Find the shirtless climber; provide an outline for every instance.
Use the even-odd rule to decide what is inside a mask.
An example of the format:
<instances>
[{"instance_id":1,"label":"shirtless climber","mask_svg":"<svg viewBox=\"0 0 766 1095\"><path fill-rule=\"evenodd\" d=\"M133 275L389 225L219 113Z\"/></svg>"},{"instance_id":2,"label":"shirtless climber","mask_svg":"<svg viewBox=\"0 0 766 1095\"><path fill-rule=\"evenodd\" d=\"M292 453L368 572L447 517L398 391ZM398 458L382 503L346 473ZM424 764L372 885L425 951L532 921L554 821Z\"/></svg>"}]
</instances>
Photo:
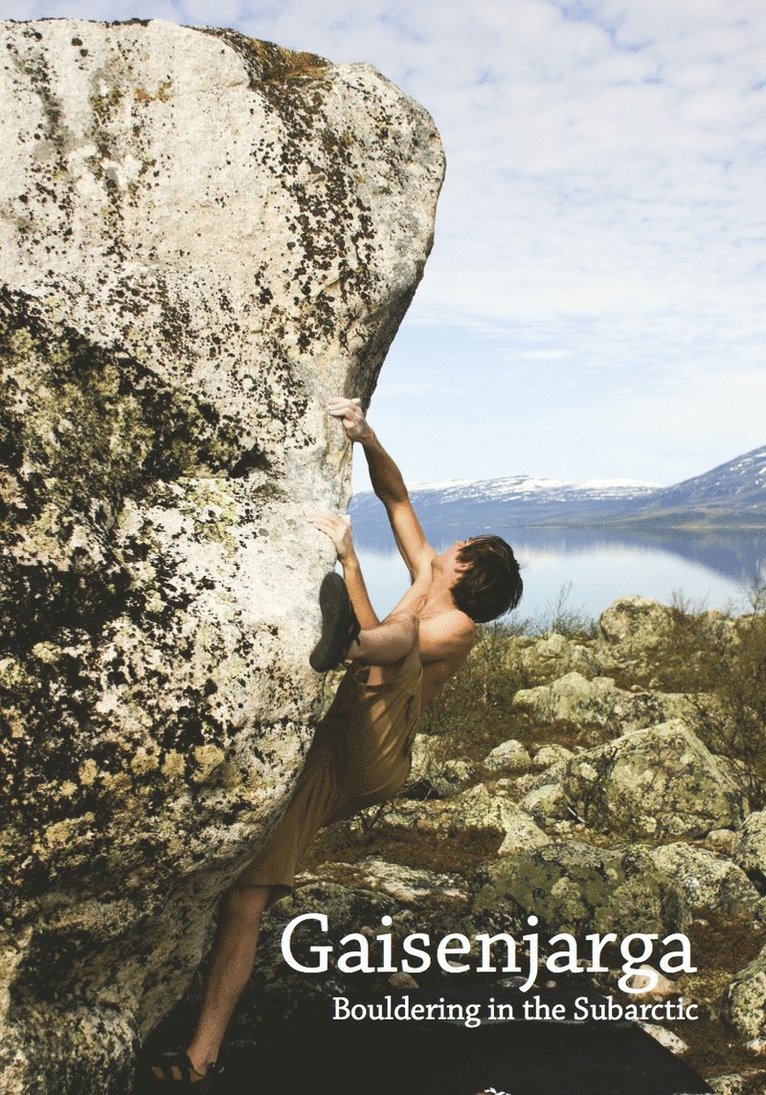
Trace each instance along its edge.
<instances>
[{"instance_id":1,"label":"shirtless climber","mask_svg":"<svg viewBox=\"0 0 766 1095\"><path fill-rule=\"evenodd\" d=\"M331 707L319 725L289 807L265 846L223 895L206 992L195 1033L187 1049L161 1054L150 1067L162 1090L207 1089L205 1081L220 1071L216 1060L231 1014L253 968L261 914L268 905L291 891L296 870L309 843L322 826L392 797L407 781L411 749L421 710L465 661L477 637L475 623L493 620L518 604L523 587L512 548L497 536L484 536L458 541L440 555L428 544L412 506L400 472L365 419L358 399L331 398L328 413L341 420L347 437L363 446L375 494L384 504L398 548L411 574L411 586L394 609L381 623L370 602L352 540L350 519L326 513L312 517L313 524L333 541L344 575L328 574L319 593L324 627L310 663L321 672L351 660Z\"/></svg>"}]
</instances>

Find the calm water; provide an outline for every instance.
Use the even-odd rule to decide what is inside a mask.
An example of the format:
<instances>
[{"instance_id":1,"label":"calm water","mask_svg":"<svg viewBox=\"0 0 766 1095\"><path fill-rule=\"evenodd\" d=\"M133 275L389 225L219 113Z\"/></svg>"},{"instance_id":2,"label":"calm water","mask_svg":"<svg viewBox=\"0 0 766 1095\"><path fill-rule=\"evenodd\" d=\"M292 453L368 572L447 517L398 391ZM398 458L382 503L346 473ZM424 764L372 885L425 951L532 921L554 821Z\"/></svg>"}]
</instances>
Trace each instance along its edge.
<instances>
[{"instance_id":1,"label":"calm water","mask_svg":"<svg viewBox=\"0 0 766 1095\"><path fill-rule=\"evenodd\" d=\"M748 588L766 579L766 547L764 535L733 532L707 532L697 535L667 531L639 535L580 529L527 528L510 531L497 530L512 543L522 567L525 593L516 615L543 623L552 618L563 596L565 610L595 617L617 597L636 594L668 603L679 593L696 608L718 608L746 611ZM408 575L396 551L384 552L365 543L363 528L354 530L362 565L372 601L379 615L389 612L408 585ZM435 543L439 550L447 544Z\"/></svg>"}]
</instances>

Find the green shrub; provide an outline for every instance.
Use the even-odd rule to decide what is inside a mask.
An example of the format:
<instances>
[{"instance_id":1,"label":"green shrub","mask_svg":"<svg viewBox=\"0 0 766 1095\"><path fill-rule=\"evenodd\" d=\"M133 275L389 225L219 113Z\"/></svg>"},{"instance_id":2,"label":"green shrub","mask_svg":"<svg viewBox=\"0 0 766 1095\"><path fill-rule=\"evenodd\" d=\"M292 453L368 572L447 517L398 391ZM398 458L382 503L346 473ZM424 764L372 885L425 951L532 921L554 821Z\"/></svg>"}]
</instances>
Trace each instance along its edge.
<instances>
[{"instance_id":1,"label":"green shrub","mask_svg":"<svg viewBox=\"0 0 766 1095\"><path fill-rule=\"evenodd\" d=\"M528 685L512 638L519 633L517 628L500 623L483 625L479 638L465 664L455 676L449 680L427 709L420 727L422 732L439 735L449 739L449 749L453 756L458 755L480 760L495 745L513 735L521 717L512 707L512 700L517 690Z\"/></svg>"},{"instance_id":2,"label":"green shrub","mask_svg":"<svg viewBox=\"0 0 766 1095\"><path fill-rule=\"evenodd\" d=\"M766 807L766 586L750 593L750 612L741 616L721 615L716 625L710 614L691 611L688 605L678 598L674 601L672 626L663 649L659 654L656 678L665 690L712 695L717 702L712 706L702 694L697 704L698 718L697 731L711 750L739 762L746 783L752 810Z\"/></svg>"}]
</instances>

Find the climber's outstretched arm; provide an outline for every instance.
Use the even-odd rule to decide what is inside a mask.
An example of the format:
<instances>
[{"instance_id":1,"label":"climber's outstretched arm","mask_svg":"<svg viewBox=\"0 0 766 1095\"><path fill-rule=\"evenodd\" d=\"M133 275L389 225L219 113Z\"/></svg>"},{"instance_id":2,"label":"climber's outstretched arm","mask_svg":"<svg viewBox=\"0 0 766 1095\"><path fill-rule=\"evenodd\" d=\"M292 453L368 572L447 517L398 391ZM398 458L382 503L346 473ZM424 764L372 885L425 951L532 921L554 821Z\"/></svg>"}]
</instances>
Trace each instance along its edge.
<instances>
[{"instance_id":1,"label":"climber's outstretched arm","mask_svg":"<svg viewBox=\"0 0 766 1095\"><path fill-rule=\"evenodd\" d=\"M364 450L374 491L385 507L397 546L414 581L427 565L430 569L430 563L436 552L426 539L419 521L413 508L399 468L381 444L363 414L360 400L337 397L328 402L328 411L332 416L341 419L348 438L361 444Z\"/></svg>"}]
</instances>

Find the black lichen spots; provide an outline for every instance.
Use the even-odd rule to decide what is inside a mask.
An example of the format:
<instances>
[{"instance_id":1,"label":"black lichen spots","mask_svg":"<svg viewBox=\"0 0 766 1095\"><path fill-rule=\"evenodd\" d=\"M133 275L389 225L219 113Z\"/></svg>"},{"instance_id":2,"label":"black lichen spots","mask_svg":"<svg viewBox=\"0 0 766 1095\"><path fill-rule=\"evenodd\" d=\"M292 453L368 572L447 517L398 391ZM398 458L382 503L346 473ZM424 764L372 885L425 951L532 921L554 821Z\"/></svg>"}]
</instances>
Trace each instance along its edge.
<instances>
[{"instance_id":1,"label":"black lichen spots","mask_svg":"<svg viewBox=\"0 0 766 1095\"><path fill-rule=\"evenodd\" d=\"M68 176L68 163L66 154L67 134L64 118L63 103L54 92L45 49L40 45L44 36L38 31L29 28L21 32L22 49L11 39L6 44L8 55L27 86L37 95L40 103L42 119L34 135L40 146L31 162L32 193L42 206L56 205L65 217L71 216L73 205L71 194L66 187L61 187L59 180ZM21 228L23 234L31 232L31 224Z\"/></svg>"},{"instance_id":2,"label":"black lichen spots","mask_svg":"<svg viewBox=\"0 0 766 1095\"><path fill-rule=\"evenodd\" d=\"M0 717L7 732L2 737L0 748L6 780L5 794L2 806L13 817L20 804L16 799L29 778L66 779L71 777L78 760L73 745L79 727L89 719L93 697L90 683L84 668L84 659L91 646L88 637L69 629L61 628L58 644L36 654L19 654L14 669L3 672L0 687Z\"/></svg>"},{"instance_id":3,"label":"black lichen spots","mask_svg":"<svg viewBox=\"0 0 766 1095\"><path fill-rule=\"evenodd\" d=\"M189 472L221 473L235 468L239 476L266 462L254 444L243 453L236 422L224 420L210 403L175 389L128 354L92 344L71 328L62 329L48 323L38 303L22 294L0 289L0 352L6 365L0 383L0 455L6 470L2 482L9 517L2 529L5 563L0 579L0 600L7 608L0 618L0 646L26 646L42 640L63 624L95 631L123 605L129 580L113 542L114 524L127 496L140 497L157 481L170 482Z\"/></svg>"},{"instance_id":4,"label":"black lichen spots","mask_svg":"<svg viewBox=\"0 0 766 1095\"><path fill-rule=\"evenodd\" d=\"M229 473L232 478L240 478L246 476L248 472L254 469L259 469L263 470L268 468L268 462L258 446L254 446L253 448L243 453L239 460L234 464Z\"/></svg>"},{"instance_id":5,"label":"black lichen spots","mask_svg":"<svg viewBox=\"0 0 766 1095\"><path fill-rule=\"evenodd\" d=\"M253 155L273 171L276 183L290 194L298 213L286 221L299 245L302 259L290 273L293 281L279 288L292 292L300 318L299 352L308 353L316 341L336 340L338 323L335 299L357 298L367 307L373 306L375 285L372 244L374 233L371 211L361 197L353 140L328 117L331 67L323 58L287 50L270 43L249 39L231 30L206 30L224 40L242 59L252 88L281 120L284 134L280 147L266 147L262 137L255 144Z\"/></svg>"}]
</instances>

